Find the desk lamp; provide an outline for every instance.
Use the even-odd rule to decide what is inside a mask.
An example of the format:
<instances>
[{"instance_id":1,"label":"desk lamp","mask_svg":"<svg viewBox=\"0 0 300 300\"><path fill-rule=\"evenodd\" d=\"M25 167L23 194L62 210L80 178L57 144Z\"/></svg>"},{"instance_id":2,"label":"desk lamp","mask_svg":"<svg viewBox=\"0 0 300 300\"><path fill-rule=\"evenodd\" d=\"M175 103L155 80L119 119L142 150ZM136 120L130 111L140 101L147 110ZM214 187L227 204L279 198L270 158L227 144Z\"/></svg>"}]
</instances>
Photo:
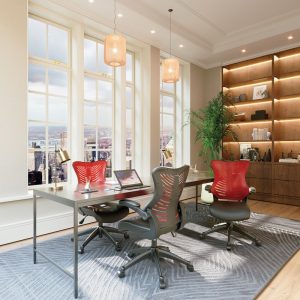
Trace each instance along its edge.
<instances>
[{"instance_id":1,"label":"desk lamp","mask_svg":"<svg viewBox=\"0 0 300 300\"><path fill-rule=\"evenodd\" d=\"M54 184L54 186L50 187L51 192L52 191L56 191L64 189L63 188L63 186L58 186L59 181L60 181L58 168L61 164L65 163L70 160L70 158L67 151L60 148L56 149L56 145L55 147L55 155L54 162L51 167L52 171L52 175L51 177Z\"/></svg>"}]
</instances>

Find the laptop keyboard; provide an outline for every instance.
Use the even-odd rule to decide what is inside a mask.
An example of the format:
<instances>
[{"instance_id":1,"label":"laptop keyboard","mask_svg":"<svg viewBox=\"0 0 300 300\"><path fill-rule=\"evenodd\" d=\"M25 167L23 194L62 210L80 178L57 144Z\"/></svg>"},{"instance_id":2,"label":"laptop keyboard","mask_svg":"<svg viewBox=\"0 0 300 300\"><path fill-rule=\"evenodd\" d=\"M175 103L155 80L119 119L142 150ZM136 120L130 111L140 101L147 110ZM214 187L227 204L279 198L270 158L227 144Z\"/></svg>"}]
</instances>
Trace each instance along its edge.
<instances>
[{"instance_id":1,"label":"laptop keyboard","mask_svg":"<svg viewBox=\"0 0 300 300\"><path fill-rule=\"evenodd\" d=\"M123 188L126 190L132 190L137 189L151 187L147 185L142 185L140 186L134 186Z\"/></svg>"}]
</instances>

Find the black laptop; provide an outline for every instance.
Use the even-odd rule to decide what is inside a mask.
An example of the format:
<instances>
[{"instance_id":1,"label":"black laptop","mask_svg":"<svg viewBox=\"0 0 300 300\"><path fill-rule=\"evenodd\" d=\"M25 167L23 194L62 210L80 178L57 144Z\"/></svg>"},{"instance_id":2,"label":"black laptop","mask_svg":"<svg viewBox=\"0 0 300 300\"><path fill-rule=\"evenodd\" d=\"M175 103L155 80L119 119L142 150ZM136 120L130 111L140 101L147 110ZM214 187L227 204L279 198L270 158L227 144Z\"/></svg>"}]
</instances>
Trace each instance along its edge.
<instances>
[{"instance_id":1,"label":"black laptop","mask_svg":"<svg viewBox=\"0 0 300 300\"><path fill-rule=\"evenodd\" d=\"M143 188L150 187L150 186L145 185L144 186L142 181L138 175L135 169L131 169L127 170L118 170L114 171L114 173L118 181L121 188L122 189L130 190L133 189Z\"/></svg>"}]
</instances>

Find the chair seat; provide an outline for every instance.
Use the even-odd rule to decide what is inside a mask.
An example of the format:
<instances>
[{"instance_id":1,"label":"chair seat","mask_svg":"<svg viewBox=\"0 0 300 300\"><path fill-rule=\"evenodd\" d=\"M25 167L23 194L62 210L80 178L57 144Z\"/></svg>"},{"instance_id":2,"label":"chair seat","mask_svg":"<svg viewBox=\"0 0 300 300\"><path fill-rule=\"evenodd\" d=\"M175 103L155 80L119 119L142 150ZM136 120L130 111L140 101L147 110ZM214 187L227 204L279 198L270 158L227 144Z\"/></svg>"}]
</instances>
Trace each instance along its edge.
<instances>
[{"instance_id":1,"label":"chair seat","mask_svg":"<svg viewBox=\"0 0 300 300\"><path fill-rule=\"evenodd\" d=\"M135 218L133 219L129 219L120 221L118 225L118 228L121 230L133 232L135 235L140 236L143 238L153 239L152 238L152 237L154 234L150 229L150 225L149 221L145 221L141 218Z\"/></svg>"},{"instance_id":2,"label":"chair seat","mask_svg":"<svg viewBox=\"0 0 300 300\"><path fill-rule=\"evenodd\" d=\"M85 211L88 216L88 210L90 210L94 212L101 220L96 220L105 223L111 223L116 222L126 217L129 213L129 209L126 207L111 203L103 203L105 204L101 204L89 206L85 207Z\"/></svg>"},{"instance_id":3,"label":"chair seat","mask_svg":"<svg viewBox=\"0 0 300 300\"><path fill-rule=\"evenodd\" d=\"M211 215L219 219L226 221L240 221L245 220L250 218L250 210L246 203L245 202L227 201L216 201L210 206L209 210Z\"/></svg>"}]
</instances>

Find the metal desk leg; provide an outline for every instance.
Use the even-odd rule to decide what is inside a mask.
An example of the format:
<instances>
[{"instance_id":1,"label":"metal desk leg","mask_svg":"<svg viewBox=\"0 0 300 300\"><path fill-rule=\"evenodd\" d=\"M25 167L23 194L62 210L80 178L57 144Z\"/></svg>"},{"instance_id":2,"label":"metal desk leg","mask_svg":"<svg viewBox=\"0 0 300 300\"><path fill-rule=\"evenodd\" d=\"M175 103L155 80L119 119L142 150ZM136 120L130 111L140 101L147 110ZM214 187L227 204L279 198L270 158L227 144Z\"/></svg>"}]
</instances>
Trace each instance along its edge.
<instances>
[{"instance_id":1,"label":"metal desk leg","mask_svg":"<svg viewBox=\"0 0 300 300\"><path fill-rule=\"evenodd\" d=\"M33 261L35 265L36 263L36 213L37 215L36 206L37 206L36 203L36 195L37 194L33 193Z\"/></svg>"},{"instance_id":2,"label":"metal desk leg","mask_svg":"<svg viewBox=\"0 0 300 300\"><path fill-rule=\"evenodd\" d=\"M77 205L75 205L74 210L74 230L73 234L74 240L74 297L77 298L78 298L78 210Z\"/></svg>"},{"instance_id":3,"label":"metal desk leg","mask_svg":"<svg viewBox=\"0 0 300 300\"><path fill-rule=\"evenodd\" d=\"M196 190L196 212L198 209L198 185L195 186Z\"/></svg>"}]
</instances>

